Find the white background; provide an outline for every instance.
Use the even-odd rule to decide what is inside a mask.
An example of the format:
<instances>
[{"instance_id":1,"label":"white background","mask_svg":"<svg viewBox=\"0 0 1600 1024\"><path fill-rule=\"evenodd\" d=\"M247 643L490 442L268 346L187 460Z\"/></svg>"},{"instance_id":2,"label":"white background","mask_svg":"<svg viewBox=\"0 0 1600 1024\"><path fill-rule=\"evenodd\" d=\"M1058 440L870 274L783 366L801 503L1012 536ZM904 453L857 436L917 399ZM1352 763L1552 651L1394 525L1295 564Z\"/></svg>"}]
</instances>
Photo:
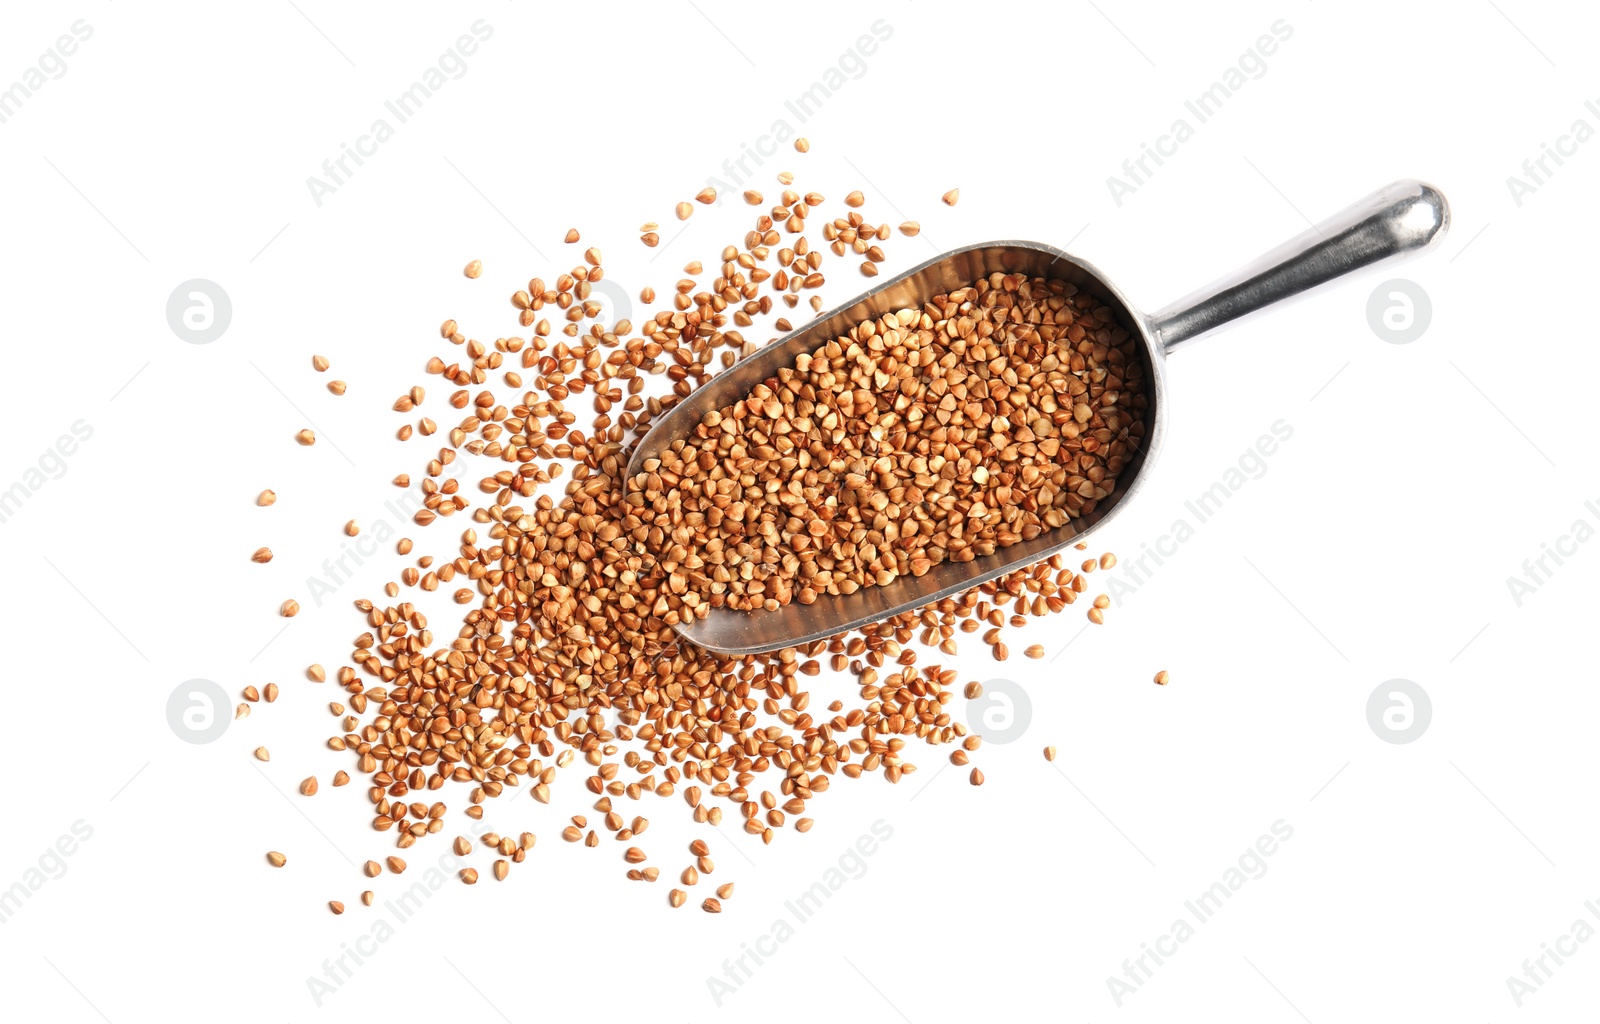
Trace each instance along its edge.
<instances>
[{"instance_id":1,"label":"white background","mask_svg":"<svg viewBox=\"0 0 1600 1024\"><path fill-rule=\"evenodd\" d=\"M20 481L79 419L94 433L0 528L6 574L8 805L0 848L0 889L22 881L77 820L93 831L0 928L0 992L12 1020L307 1020L399 1012L418 1019L658 1019L1097 1020L1570 1020L1600 999L1600 942L1586 942L1517 1007L1506 978L1595 915L1593 596L1600 545L1584 545L1518 606L1506 584L1600 499L1588 433L1597 348L1573 323L1590 303L1600 144L1584 144L1518 205L1506 180L1588 112L1594 17L1560 4L1260 3L838 4L452 4L137 4L9 5L0 37L0 86L18 79L80 18L94 33L0 128L6 364L0 490ZM813 806L816 829L761 843L691 824L681 800L645 801L652 861L674 876L698 834L737 891L720 917L665 905L667 883L626 882L617 843L592 850L559 842L563 815L589 810L579 774L567 773L550 808L513 791L478 826L453 811L447 835L536 830L540 845L506 883L448 884L318 1005L307 983L386 915L361 906L363 860L392 852L392 837L371 832L361 785L331 790L334 686L306 682L307 663L341 664L362 623L348 603L398 574L388 550L318 608L304 582L341 551L345 519L381 520L396 472L418 473L430 446L394 440L393 397L418 381L433 390L423 411L447 423L440 381L420 372L446 316L480 339L519 333L507 295L580 259L560 236L576 224L628 291L659 290L747 230L749 207L699 208L681 235L671 211L782 119L814 143L805 157L783 147L749 178L771 198L786 168L800 191L866 191L868 219L922 221L924 235L888 244L891 272L958 244L1016 236L1065 246L1095 262L1149 310L1219 275L1391 179L1425 177L1451 198L1452 234L1419 261L1342 285L1172 358L1169 443L1139 502L1099 539L1127 561L1158 539L1278 419L1294 436L1132 596L1081 637L1081 610L1011 633L1012 651L1041 641L1058 659L997 665L969 641L960 678L1024 683L1032 710L1023 738L978 752L989 783L975 790L932 749L900 786L843 780ZM494 34L338 191L315 204L305 183L480 18ZM1293 35L1148 181L1117 204L1106 183L1281 19ZM880 818L893 832L852 879L719 1006L707 986ZM1280 819L1293 837L1119 1007L1108 984ZM194 677L285 691L210 745L184 743L166 722L168 695ZM1387 275L1413 280L1431 298L1432 323L1414 343L1390 345L1368 326L1367 299ZM234 306L222 338L193 346L168 329L167 296L192 277L218 282ZM1433 720L1413 743L1386 743L1367 722L1368 696L1395 677L1427 691ZM893 33L803 125L787 107L881 19ZM462 519L419 536L419 550L445 556ZM834 262L825 297L846 300L863 282ZM439 837L406 852L417 876L446 846ZM813 699L855 698L848 681L821 678ZM663 247L639 245L639 223L662 222ZM291 595L307 607L286 629L275 608ZM293 787L315 772L324 790L307 801ZM322 440L303 450L291 435L314 423Z\"/></svg>"}]
</instances>

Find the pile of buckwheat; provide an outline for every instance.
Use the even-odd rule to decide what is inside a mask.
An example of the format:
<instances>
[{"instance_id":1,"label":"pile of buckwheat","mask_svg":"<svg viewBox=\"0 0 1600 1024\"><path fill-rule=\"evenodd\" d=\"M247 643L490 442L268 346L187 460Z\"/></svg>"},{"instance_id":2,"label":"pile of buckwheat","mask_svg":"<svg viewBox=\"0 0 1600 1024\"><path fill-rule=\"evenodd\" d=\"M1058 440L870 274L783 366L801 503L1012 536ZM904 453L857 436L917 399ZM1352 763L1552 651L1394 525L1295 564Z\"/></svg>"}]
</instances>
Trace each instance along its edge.
<instances>
[{"instance_id":1,"label":"pile of buckwheat","mask_svg":"<svg viewBox=\"0 0 1600 1024\"><path fill-rule=\"evenodd\" d=\"M454 559L415 558L377 601L355 602L367 625L333 678L346 694L328 707L341 726L328 740L365 777L376 831L393 833L401 850L445 829L447 785L465 787L468 818L482 820L484 802L521 788L546 804L559 769L582 770L597 822L577 813L561 837L575 843L620 842L627 877L653 883L661 874L639 843L649 820L631 810L649 797L683 796L696 822L717 824L729 808L765 843L783 826L809 831L808 804L836 778L879 772L892 784L916 769L908 744L957 744L950 760L964 766L980 742L948 708L959 690L955 669L918 663L916 644L954 655L957 632L978 632L998 660L1009 656L1001 630L1073 605L1111 554L1070 567L1059 556L853 634L761 656L723 657L684 643L671 627L716 606L760 610L819 600L990 553L1088 514L1107 497L1144 433L1145 382L1135 340L1106 307L1061 280L997 274L855 327L716 413L631 480L623 478L632 446L661 413L755 345L740 332L783 306L820 308L825 253L875 276L891 229L856 212L866 199L850 192L843 217L821 218L822 195L794 193L784 172L780 197L710 271L691 262L661 311L607 325L593 288L605 277L599 248L550 282L536 278L510 297L525 335L477 341L446 320L440 334L454 348L426 362L461 418L448 430L422 416L415 432L445 441L422 468L417 526L437 530L455 515L469 519ZM401 589L451 587L464 613L441 638ZM827 667L857 677L860 701L813 709L803 681ZM533 849L536 836L481 835L500 880ZM469 498L447 467L464 453L499 464ZM677 881L687 889L713 868L699 840ZM365 863L368 878L406 870L398 855ZM428 397L418 385L393 403L408 418ZM724 884L700 906L715 913L734 888ZM648 377L665 377L668 394L646 395ZM660 242L653 222L640 229L644 245ZM1100 596L1087 611L1097 624L1108 601ZM684 906L686 891L673 887L667 903Z\"/></svg>"},{"instance_id":2,"label":"pile of buckwheat","mask_svg":"<svg viewBox=\"0 0 1600 1024\"><path fill-rule=\"evenodd\" d=\"M844 337L804 355L744 400L705 415L691 439L646 462L641 515L662 526L684 550L668 552L662 564L711 606L768 610L925 574L934 563L970 561L1092 513L1143 436L1144 377L1135 339L1115 323L1112 311L1066 282L996 274L969 287L931 298L923 309L905 309L859 324ZM698 560L694 569L679 570L687 556Z\"/></svg>"}]
</instances>

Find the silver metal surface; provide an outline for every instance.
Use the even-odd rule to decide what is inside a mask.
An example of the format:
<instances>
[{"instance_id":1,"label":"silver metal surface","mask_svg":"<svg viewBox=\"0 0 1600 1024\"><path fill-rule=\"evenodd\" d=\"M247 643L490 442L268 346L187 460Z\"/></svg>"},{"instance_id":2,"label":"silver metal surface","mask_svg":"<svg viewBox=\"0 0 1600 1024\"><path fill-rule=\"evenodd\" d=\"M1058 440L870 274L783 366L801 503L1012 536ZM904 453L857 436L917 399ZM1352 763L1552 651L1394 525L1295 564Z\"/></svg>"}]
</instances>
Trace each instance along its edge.
<instances>
[{"instance_id":1,"label":"silver metal surface","mask_svg":"<svg viewBox=\"0 0 1600 1024\"><path fill-rule=\"evenodd\" d=\"M1370 268L1423 251L1445 235L1450 221L1448 204L1439 190L1416 180L1402 180L1385 187L1323 221L1237 271L1202 288L1150 316L1150 324L1166 352L1217 329L1239 323L1281 303L1310 292L1356 270Z\"/></svg>"},{"instance_id":2,"label":"silver metal surface","mask_svg":"<svg viewBox=\"0 0 1600 1024\"><path fill-rule=\"evenodd\" d=\"M1415 180L1389 185L1242 269L1147 318L1093 264L1047 245L1023 241L992 242L953 250L890 279L719 373L664 415L637 446L628 466L629 479L641 472L643 463L687 436L706 413L742 399L797 356L842 335L860 321L906 307L919 307L934 295L955 290L995 271L1065 279L1096 296L1119 313L1120 322L1141 340L1149 386L1146 443L1121 474L1122 486L1093 513L1038 537L964 563L944 562L920 577L904 576L888 586L865 587L850 596L823 596L811 605L791 604L774 611L746 612L714 608L707 617L677 626L679 634L703 649L734 655L755 654L825 638L923 606L1037 562L1082 541L1110 521L1140 488L1166 433L1164 354L1187 342L1355 271L1427 249L1442 237L1449 224L1448 204L1438 190Z\"/></svg>"}]
</instances>

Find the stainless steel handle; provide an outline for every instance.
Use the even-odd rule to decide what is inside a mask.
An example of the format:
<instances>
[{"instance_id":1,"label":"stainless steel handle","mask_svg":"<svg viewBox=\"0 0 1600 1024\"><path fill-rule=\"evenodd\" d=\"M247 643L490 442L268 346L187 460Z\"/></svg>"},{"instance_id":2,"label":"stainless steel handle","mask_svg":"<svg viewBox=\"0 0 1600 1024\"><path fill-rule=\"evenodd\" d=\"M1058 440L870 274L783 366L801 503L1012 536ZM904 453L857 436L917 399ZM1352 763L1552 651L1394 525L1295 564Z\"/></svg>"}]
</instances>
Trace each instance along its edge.
<instances>
[{"instance_id":1,"label":"stainless steel handle","mask_svg":"<svg viewBox=\"0 0 1600 1024\"><path fill-rule=\"evenodd\" d=\"M1424 251L1443 237L1451 220L1446 199L1436 188L1417 180L1402 180L1385 187L1231 274L1162 309L1151 317L1152 329L1166 353L1208 333L1239 322L1270 307L1309 292L1347 274Z\"/></svg>"}]
</instances>

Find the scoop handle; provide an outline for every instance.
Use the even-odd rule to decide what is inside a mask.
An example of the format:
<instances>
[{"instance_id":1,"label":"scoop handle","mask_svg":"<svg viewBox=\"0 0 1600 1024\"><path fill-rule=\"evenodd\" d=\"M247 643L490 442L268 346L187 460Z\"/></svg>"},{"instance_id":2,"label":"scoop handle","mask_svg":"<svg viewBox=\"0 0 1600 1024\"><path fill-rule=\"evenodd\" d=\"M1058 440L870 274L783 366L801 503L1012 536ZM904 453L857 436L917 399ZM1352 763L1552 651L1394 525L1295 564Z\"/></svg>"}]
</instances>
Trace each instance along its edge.
<instances>
[{"instance_id":1,"label":"scoop handle","mask_svg":"<svg viewBox=\"0 0 1600 1024\"><path fill-rule=\"evenodd\" d=\"M1206 334L1236 324L1273 306L1312 291L1350 273L1407 257L1432 247L1446 234L1450 220L1449 206L1441 191L1421 181L1406 179L1388 185L1236 271L1167 306L1151 316L1151 328L1166 353Z\"/></svg>"}]
</instances>

